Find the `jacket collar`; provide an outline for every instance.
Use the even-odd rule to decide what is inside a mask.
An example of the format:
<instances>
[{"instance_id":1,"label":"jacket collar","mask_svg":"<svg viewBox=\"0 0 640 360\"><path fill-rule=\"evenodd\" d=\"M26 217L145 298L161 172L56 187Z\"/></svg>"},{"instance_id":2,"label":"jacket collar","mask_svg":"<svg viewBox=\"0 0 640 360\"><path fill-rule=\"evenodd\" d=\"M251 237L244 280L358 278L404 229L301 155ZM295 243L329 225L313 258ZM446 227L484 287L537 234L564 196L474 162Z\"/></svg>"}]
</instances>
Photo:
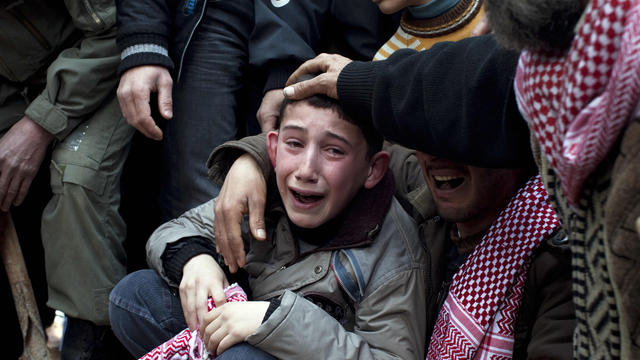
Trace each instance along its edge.
<instances>
[{"instance_id":1,"label":"jacket collar","mask_svg":"<svg viewBox=\"0 0 640 360\"><path fill-rule=\"evenodd\" d=\"M289 222L294 239L316 245L317 247L298 256L298 258L320 251L327 251L364 246L370 244L379 232L381 228L392 201L394 190L394 179L388 171L381 181L373 189L362 189L343 212L331 221L317 228L311 229L302 229ZM279 217L286 215L280 197L273 196L267 211L267 226L276 224Z\"/></svg>"}]
</instances>

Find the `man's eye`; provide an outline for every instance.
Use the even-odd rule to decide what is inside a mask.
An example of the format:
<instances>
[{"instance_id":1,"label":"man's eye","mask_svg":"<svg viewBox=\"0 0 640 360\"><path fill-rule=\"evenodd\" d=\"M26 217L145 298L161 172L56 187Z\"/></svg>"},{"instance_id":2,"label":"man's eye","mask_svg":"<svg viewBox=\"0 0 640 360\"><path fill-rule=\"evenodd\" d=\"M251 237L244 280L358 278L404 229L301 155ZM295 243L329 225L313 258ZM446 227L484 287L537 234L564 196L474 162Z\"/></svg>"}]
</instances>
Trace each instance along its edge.
<instances>
[{"instance_id":1,"label":"man's eye","mask_svg":"<svg viewBox=\"0 0 640 360\"><path fill-rule=\"evenodd\" d=\"M338 148L329 148L327 151L332 155L336 156L343 155L344 155L344 151Z\"/></svg>"}]
</instances>

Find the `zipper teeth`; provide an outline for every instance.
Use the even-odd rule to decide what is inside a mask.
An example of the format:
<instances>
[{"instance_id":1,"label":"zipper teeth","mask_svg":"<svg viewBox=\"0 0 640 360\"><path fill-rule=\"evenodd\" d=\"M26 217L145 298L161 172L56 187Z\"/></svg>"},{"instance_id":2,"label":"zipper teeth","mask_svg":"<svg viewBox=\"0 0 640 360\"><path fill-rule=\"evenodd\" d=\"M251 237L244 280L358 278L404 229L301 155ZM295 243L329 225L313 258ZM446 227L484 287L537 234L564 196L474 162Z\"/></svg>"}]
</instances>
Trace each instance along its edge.
<instances>
[{"instance_id":1,"label":"zipper teeth","mask_svg":"<svg viewBox=\"0 0 640 360\"><path fill-rule=\"evenodd\" d=\"M206 1L202 6L202 11L201 9L200 15L195 25L191 31L191 32L180 57L180 61L178 65L178 74L176 79L176 83L180 80L182 69L183 60L188 47L194 34L197 27L198 27L202 20L207 6Z\"/></svg>"},{"instance_id":2,"label":"zipper teeth","mask_svg":"<svg viewBox=\"0 0 640 360\"><path fill-rule=\"evenodd\" d=\"M90 3L89 0L83 0L83 3L85 8L91 17L97 25L103 25L103 21L102 20L96 13Z\"/></svg>"},{"instance_id":3,"label":"zipper teeth","mask_svg":"<svg viewBox=\"0 0 640 360\"><path fill-rule=\"evenodd\" d=\"M11 8L6 10L15 17L27 30L40 44L44 48L47 50L51 50L52 46L40 32L21 12L14 8Z\"/></svg>"}]
</instances>

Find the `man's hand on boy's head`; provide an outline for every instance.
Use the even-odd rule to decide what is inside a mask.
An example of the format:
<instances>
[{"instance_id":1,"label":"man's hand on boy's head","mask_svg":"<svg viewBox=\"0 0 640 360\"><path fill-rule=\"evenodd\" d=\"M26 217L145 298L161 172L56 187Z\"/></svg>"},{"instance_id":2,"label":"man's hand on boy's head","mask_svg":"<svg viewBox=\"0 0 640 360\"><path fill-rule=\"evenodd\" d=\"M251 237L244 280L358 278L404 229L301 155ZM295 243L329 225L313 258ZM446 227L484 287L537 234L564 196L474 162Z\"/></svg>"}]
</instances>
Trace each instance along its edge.
<instances>
[{"instance_id":1,"label":"man's hand on boy's head","mask_svg":"<svg viewBox=\"0 0 640 360\"><path fill-rule=\"evenodd\" d=\"M278 119L281 105L284 99L283 89L274 89L266 92L263 97L261 104L256 114L256 117L260 125L262 132L265 132L275 130L277 119Z\"/></svg>"},{"instance_id":2,"label":"man's hand on boy's head","mask_svg":"<svg viewBox=\"0 0 640 360\"><path fill-rule=\"evenodd\" d=\"M223 306L217 307L210 312L206 314L204 321L200 326L200 334L209 353L219 355L232 346L236 344L244 341L246 337L254 333L260 326L269 306L269 302L265 301L249 301L247 302L233 302L227 303Z\"/></svg>"},{"instance_id":3,"label":"man's hand on boy's head","mask_svg":"<svg viewBox=\"0 0 640 360\"><path fill-rule=\"evenodd\" d=\"M226 298L224 290L229 284L223 271L212 256L208 254L201 254L190 259L183 267L183 275L182 280L179 286L180 298L185 319L190 330L196 330L198 325L203 323L204 318L208 311L207 305L208 297L212 297L217 307L221 306L226 303Z\"/></svg>"},{"instance_id":4,"label":"man's hand on boy's head","mask_svg":"<svg viewBox=\"0 0 640 360\"><path fill-rule=\"evenodd\" d=\"M231 167L217 198L214 209L214 233L216 240L217 251L223 256L230 272L234 273L245 265L245 259L244 244L242 239L241 226L244 215L248 213L251 232L255 239L262 241L266 239L264 216L264 210L266 202L266 182L256 161L249 154L244 154L237 159Z\"/></svg>"},{"instance_id":5,"label":"man's hand on boy's head","mask_svg":"<svg viewBox=\"0 0 640 360\"><path fill-rule=\"evenodd\" d=\"M283 91L285 96L290 99L302 99L315 94L324 94L334 99L338 99L337 88L337 81L340 73L346 65L353 61L341 55L333 54L325 54L323 53L304 63L290 76ZM296 79L305 74L320 74L311 79L296 83Z\"/></svg>"}]
</instances>

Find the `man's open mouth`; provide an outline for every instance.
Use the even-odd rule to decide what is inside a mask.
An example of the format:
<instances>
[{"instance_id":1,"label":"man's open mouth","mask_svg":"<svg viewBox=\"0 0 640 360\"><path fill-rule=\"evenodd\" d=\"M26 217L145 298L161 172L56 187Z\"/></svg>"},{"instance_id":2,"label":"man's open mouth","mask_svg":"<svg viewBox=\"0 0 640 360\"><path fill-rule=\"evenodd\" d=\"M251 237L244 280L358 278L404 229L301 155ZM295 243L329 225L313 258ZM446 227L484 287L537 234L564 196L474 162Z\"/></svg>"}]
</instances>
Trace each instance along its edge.
<instances>
[{"instance_id":1,"label":"man's open mouth","mask_svg":"<svg viewBox=\"0 0 640 360\"><path fill-rule=\"evenodd\" d=\"M437 188L441 190L449 190L454 189L461 185L464 181L464 177L444 176L433 176L434 181Z\"/></svg>"},{"instance_id":2,"label":"man's open mouth","mask_svg":"<svg viewBox=\"0 0 640 360\"><path fill-rule=\"evenodd\" d=\"M324 197L320 195L314 195L304 194L291 190L291 192L296 199L298 201L302 203L311 203L316 202L322 199Z\"/></svg>"}]
</instances>

